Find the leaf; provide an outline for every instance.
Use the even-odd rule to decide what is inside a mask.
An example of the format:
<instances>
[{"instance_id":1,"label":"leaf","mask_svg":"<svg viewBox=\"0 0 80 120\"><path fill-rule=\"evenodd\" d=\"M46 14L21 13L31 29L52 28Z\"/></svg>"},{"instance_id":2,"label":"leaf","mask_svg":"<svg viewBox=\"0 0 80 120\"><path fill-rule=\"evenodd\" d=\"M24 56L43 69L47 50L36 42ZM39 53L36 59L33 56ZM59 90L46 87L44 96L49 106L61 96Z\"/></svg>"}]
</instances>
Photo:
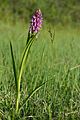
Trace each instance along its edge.
<instances>
[{"instance_id":1,"label":"leaf","mask_svg":"<svg viewBox=\"0 0 80 120\"><path fill-rule=\"evenodd\" d=\"M42 88L42 86L48 81L45 82L41 85L31 92L29 96L24 100L22 105L21 106L19 110L20 112L21 109L26 103L36 92Z\"/></svg>"},{"instance_id":2,"label":"leaf","mask_svg":"<svg viewBox=\"0 0 80 120\"><path fill-rule=\"evenodd\" d=\"M20 86L22 74L25 66L24 66L27 58L28 58L29 53L31 46L33 42L33 40L31 41L30 42L28 46L27 44L24 50L23 55L21 62L20 68L19 71L19 75L17 83L18 85L18 89L16 103L16 112L18 112L19 105L20 97Z\"/></svg>"},{"instance_id":3,"label":"leaf","mask_svg":"<svg viewBox=\"0 0 80 120\"><path fill-rule=\"evenodd\" d=\"M24 67L24 63L25 63L27 57L28 57L31 46L33 42L33 41L34 40L30 41L28 45L26 45L26 46L23 53L21 63L20 64L19 75L19 77L22 72L20 71L23 71Z\"/></svg>"},{"instance_id":4,"label":"leaf","mask_svg":"<svg viewBox=\"0 0 80 120\"><path fill-rule=\"evenodd\" d=\"M18 85L18 92L20 92L20 84L23 71L25 66L24 66L27 58L28 58L29 53L31 46L33 42L33 40L32 40L29 45L25 47L25 49L21 63L20 69L19 72Z\"/></svg>"},{"instance_id":5,"label":"leaf","mask_svg":"<svg viewBox=\"0 0 80 120\"><path fill-rule=\"evenodd\" d=\"M10 40L10 48L12 60L13 68L14 75L16 88L16 92L18 90L17 81L17 76L15 63L13 52L13 50L12 45Z\"/></svg>"},{"instance_id":6,"label":"leaf","mask_svg":"<svg viewBox=\"0 0 80 120\"><path fill-rule=\"evenodd\" d=\"M25 54L28 48L31 43L31 41L32 43L37 34L34 35L30 37L32 38L28 38L28 42L27 42L22 54L21 58L20 65L19 69L21 69L22 64L24 57Z\"/></svg>"},{"instance_id":7,"label":"leaf","mask_svg":"<svg viewBox=\"0 0 80 120\"><path fill-rule=\"evenodd\" d=\"M4 116L4 112L0 109L0 117Z\"/></svg>"},{"instance_id":8,"label":"leaf","mask_svg":"<svg viewBox=\"0 0 80 120\"><path fill-rule=\"evenodd\" d=\"M51 104L49 104L48 109L49 116L49 120L52 120L52 113L51 108Z\"/></svg>"},{"instance_id":9,"label":"leaf","mask_svg":"<svg viewBox=\"0 0 80 120\"><path fill-rule=\"evenodd\" d=\"M31 37L25 47L22 54L20 66L19 71L19 75L17 83L18 89L16 101L16 111L17 113L19 108L20 94L20 86L22 74L25 66L24 67L27 57L28 59L29 52L31 47L34 40L35 35Z\"/></svg>"}]
</instances>

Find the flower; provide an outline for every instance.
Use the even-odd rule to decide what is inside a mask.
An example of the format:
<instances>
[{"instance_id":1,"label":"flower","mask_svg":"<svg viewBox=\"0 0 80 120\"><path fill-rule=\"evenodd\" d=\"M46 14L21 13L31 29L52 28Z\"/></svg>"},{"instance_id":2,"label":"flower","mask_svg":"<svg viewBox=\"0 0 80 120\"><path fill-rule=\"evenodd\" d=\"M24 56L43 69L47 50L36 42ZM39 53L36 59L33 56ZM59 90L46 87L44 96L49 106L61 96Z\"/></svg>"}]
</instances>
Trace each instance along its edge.
<instances>
[{"instance_id":1,"label":"flower","mask_svg":"<svg viewBox=\"0 0 80 120\"><path fill-rule=\"evenodd\" d=\"M38 9L38 11L37 9L32 17L30 25L29 32L31 34L38 33L39 29L40 30L42 26L42 14L40 9Z\"/></svg>"}]
</instances>

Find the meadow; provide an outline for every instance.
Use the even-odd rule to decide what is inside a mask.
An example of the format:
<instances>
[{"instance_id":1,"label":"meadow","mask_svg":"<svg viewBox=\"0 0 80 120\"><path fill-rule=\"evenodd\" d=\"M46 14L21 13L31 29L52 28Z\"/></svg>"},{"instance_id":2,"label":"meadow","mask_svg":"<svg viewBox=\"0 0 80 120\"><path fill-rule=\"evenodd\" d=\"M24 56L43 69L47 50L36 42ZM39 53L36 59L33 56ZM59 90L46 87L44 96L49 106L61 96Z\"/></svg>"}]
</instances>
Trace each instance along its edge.
<instances>
[{"instance_id":1,"label":"meadow","mask_svg":"<svg viewBox=\"0 0 80 120\"><path fill-rule=\"evenodd\" d=\"M24 24L17 23L14 25L7 23L1 22L0 20L0 119L3 120L79 120L80 118L80 28L76 27L70 28L72 27L52 27L52 32L53 34L55 29L55 34L53 42L51 40L50 33L49 35L48 29L48 25L45 24L42 29L39 35L38 34L38 39L36 39L31 48L29 56L27 62L27 64L25 64L25 70L22 76L21 87L21 97L20 104L24 103L23 99L27 96L38 86L45 82L45 83L29 100L23 107L18 115L15 114L15 84L13 71L12 66L12 61L10 51L9 40L13 41L12 42L15 59L17 68L19 65L20 56L25 45L27 37L27 31L28 25Z\"/></svg>"}]
</instances>

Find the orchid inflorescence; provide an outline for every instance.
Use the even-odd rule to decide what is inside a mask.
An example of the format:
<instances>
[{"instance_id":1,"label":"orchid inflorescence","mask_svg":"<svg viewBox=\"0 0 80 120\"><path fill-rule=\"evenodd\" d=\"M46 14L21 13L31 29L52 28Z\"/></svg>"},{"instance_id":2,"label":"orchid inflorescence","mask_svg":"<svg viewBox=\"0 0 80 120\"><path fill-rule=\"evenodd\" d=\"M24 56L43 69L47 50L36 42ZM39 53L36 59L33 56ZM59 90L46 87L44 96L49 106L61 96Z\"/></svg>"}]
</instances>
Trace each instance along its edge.
<instances>
[{"instance_id":1,"label":"orchid inflorescence","mask_svg":"<svg viewBox=\"0 0 80 120\"><path fill-rule=\"evenodd\" d=\"M40 9L38 9L38 11L37 9L32 17L29 30L30 34L38 33L39 29L40 30L42 26L42 22L43 18L42 20L42 14Z\"/></svg>"},{"instance_id":2,"label":"orchid inflorescence","mask_svg":"<svg viewBox=\"0 0 80 120\"><path fill-rule=\"evenodd\" d=\"M42 14L40 9L37 9L33 15L31 19L28 33L27 44L29 42L32 37L32 40L35 36L37 39L37 34L38 34L42 26L43 18L42 19Z\"/></svg>"}]
</instances>

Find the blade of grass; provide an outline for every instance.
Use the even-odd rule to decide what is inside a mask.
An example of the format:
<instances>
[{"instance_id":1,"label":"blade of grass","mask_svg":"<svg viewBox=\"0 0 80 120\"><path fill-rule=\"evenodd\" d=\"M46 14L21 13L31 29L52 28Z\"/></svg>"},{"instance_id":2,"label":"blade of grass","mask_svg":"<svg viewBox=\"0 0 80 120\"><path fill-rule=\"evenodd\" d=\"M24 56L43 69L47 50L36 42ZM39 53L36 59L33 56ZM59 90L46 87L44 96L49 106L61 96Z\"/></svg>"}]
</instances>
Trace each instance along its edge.
<instances>
[{"instance_id":1,"label":"blade of grass","mask_svg":"<svg viewBox=\"0 0 80 120\"><path fill-rule=\"evenodd\" d=\"M51 104L49 104L48 109L49 116L49 120L52 120L52 113L51 108Z\"/></svg>"},{"instance_id":2,"label":"blade of grass","mask_svg":"<svg viewBox=\"0 0 80 120\"><path fill-rule=\"evenodd\" d=\"M17 82L17 78L16 67L14 58L13 51L12 45L10 40L10 48L12 60L13 68L14 75L16 88L16 93L18 90Z\"/></svg>"}]
</instances>

